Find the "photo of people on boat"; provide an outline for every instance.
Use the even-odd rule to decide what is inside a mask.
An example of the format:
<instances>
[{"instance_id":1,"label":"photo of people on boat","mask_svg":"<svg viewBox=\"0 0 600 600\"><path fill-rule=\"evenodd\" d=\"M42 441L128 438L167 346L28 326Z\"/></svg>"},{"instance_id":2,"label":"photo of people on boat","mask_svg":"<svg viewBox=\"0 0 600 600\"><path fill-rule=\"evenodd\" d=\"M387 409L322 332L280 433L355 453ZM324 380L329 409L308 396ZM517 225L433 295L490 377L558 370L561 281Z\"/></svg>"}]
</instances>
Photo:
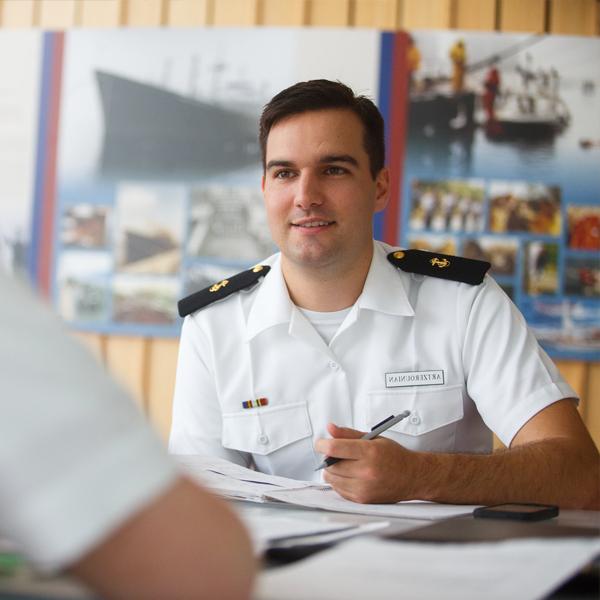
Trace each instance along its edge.
<instances>
[{"instance_id":1,"label":"photo of people on boat","mask_svg":"<svg viewBox=\"0 0 600 600\"><path fill-rule=\"evenodd\" d=\"M411 31L407 55L410 89L407 115L409 156L415 167L433 165L442 170L441 175L505 174L507 169L516 168L515 175L530 172L532 166L541 169L541 179L556 166L576 165L581 172L594 161L594 140L600 139L600 124L595 114L594 99L599 92L594 67L600 59L600 43L596 40L565 38L559 36L498 34L466 32L437 32Z\"/></svg>"}]
</instances>

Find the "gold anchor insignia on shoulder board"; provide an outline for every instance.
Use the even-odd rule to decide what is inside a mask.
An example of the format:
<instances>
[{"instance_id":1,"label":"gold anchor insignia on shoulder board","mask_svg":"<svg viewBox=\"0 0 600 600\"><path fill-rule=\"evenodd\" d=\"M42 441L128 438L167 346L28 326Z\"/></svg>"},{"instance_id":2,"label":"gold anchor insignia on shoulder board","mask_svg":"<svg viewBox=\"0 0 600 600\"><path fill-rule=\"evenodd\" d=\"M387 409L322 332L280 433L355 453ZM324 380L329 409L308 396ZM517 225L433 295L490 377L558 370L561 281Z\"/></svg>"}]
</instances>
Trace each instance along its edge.
<instances>
[{"instance_id":1,"label":"gold anchor insignia on shoulder board","mask_svg":"<svg viewBox=\"0 0 600 600\"><path fill-rule=\"evenodd\" d=\"M223 288L228 285L229 281L230 280L225 279L215 284L209 288L209 292L213 293L218 291L219 289Z\"/></svg>"},{"instance_id":2,"label":"gold anchor insignia on shoulder board","mask_svg":"<svg viewBox=\"0 0 600 600\"><path fill-rule=\"evenodd\" d=\"M430 262L432 266L436 266L440 268L445 268L449 266L450 266L450 261L446 258L441 259L437 257L435 257L430 260Z\"/></svg>"},{"instance_id":3,"label":"gold anchor insignia on shoulder board","mask_svg":"<svg viewBox=\"0 0 600 600\"><path fill-rule=\"evenodd\" d=\"M262 265L256 265L256 266L252 268L252 272L257 273L263 270L264 268L264 266Z\"/></svg>"},{"instance_id":4,"label":"gold anchor insignia on shoulder board","mask_svg":"<svg viewBox=\"0 0 600 600\"><path fill-rule=\"evenodd\" d=\"M403 251L397 251L393 253L394 258L399 259L400 259L404 258L405 254Z\"/></svg>"}]
</instances>

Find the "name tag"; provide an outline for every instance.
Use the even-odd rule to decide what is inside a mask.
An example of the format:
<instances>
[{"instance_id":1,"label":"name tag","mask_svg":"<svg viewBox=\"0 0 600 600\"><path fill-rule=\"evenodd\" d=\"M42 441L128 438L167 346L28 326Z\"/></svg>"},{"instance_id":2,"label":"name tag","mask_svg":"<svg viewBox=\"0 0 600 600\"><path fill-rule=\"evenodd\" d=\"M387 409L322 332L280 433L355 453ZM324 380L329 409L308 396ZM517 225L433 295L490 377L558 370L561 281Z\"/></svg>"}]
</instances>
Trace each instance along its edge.
<instances>
[{"instance_id":1,"label":"name tag","mask_svg":"<svg viewBox=\"0 0 600 600\"><path fill-rule=\"evenodd\" d=\"M387 388L420 386L439 385L444 385L444 370L430 370L428 371L423 371L396 373L385 373L386 387Z\"/></svg>"}]
</instances>

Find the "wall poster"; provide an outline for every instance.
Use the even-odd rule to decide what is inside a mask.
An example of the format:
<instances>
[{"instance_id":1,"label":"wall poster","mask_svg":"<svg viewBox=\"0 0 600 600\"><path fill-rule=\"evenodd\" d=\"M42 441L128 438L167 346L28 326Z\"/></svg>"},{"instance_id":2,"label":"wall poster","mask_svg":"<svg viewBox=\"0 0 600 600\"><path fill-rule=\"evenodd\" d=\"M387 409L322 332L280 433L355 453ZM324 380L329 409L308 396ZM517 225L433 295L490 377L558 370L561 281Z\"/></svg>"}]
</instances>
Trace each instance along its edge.
<instances>
[{"instance_id":1,"label":"wall poster","mask_svg":"<svg viewBox=\"0 0 600 600\"><path fill-rule=\"evenodd\" d=\"M376 98L379 55L378 31L342 32L313 30L214 29L75 31L65 34L57 172L56 255L54 266L54 297L61 316L80 329L149 335L178 335L180 321L176 313L177 299L258 262L276 250L269 236L260 188L262 172L257 138L258 120L263 105L278 91L299 80L315 78L338 78Z\"/></svg>"},{"instance_id":2,"label":"wall poster","mask_svg":"<svg viewBox=\"0 0 600 600\"><path fill-rule=\"evenodd\" d=\"M491 273L522 312L541 343L553 357L600 361L600 74L600 41L594 38L416 31L407 40L408 113L399 231L402 245L487 260L492 264Z\"/></svg>"}]
</instances>

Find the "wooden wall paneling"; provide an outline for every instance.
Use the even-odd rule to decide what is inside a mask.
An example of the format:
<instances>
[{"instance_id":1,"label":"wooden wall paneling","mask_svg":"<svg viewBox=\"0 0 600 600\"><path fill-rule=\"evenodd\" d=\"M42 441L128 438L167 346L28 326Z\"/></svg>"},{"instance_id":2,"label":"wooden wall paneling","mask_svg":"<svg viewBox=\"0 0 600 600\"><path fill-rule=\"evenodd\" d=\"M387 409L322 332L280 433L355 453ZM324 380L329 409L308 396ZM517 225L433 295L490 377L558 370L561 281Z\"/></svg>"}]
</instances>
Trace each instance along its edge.
<instances>
[{"instance_id":1,"label":"wooden wall paneling","mask_svg":"<svg viewBox=\"0 0 600 600\"><path fill-rule=\"evenodd\" d=\"M158 27L166 24L166 0L123 0L124 6L123 11L124 19L123 25L130 27Z\"/></svg>"},{"instance_id":2,"label":"wooden wall paneling","mask_svg":"<svg viewBox=\"0 0 600 600\"><path fill-rule=\"evenodd\" d=\"M148 414L152 423L160 433L164 440L168 439L171 425L172 405L179 342L175 339L152 339L149 347L147 375L148 379Z\"/></svg>"},{"instance_id":3,"label":"wooden wall paneling","mask_svg":"<svg viewBox=\"0 0 600 600\"><path fill-rule=\"evenodd\" d=\"M312 26L320 26L324 27L335 26L350 26L350 0L308 0L307 13L307 23Z\"/></svg>"},{"instance_id":4,"label":"wooden wall paneling","mask_svg":"<svg viewBox=\"0 0 600 600\"><path fill-rule=\"evenodd\" d=\"M145 411L147 407L146 400L146 376L148 339L141 337L111 335L106 340L106 347L105 351L106 365L109 371L127 390L131 392L138 403Z\"/></svg>"},{"instance_id":5,"label":"wooden wall paneling","mask_svg":"<svg viewBox=\"0 0 600 600\"><path fill-rule=\"evenodd\" d=\"M306 24L307 10L307 5L306 0L286 0L284 3L280 0L261 0L258 6L258 24L268 26L301 26Z\"/></svg>"},{"instance_id":6,"label":"wooden wall paneling","mask_svg":"<svg viewBox=\"0 0 600 600\"><path fill-rule=\"evenodd\" d=\"M594 441L596 446L600 448L600 363L589 363L587 371L587 399L585 409L586 413L585 418L586 424Z\"/></svg>"},{"instance_id":7,"label":"wooden wall paneling","mask_svg":"<svg viewBox=\"0 0 600 600\"><path fill-rule=\"evenodd\" d=\"M208 0L168 0L167 6L166 23L169 26L186 26L184 27L207 25L209 22L209 5Z\"/></svg>"},{"instance_id":8,"label":"wooden wall paneling","mask_svg":"<svg viewBox=\"0 0 600 600\"><path fill-rule=\"evenodd\" d=\"M587 363L587 398L585 404L585 415L584 420L593 440L598 448L600 448L600 363Z\"/></svg>"},{"instance_id":9,"label":"wooden wall paneling","mask_svg":"<svg viewBox=\"0 0 600 600\"><path fill-rule=\"evenodd\" d=\"M401 4L399 26L404 29L448 29L452 27L452 0L402 0Z\"/></svg>"},{"instance_id":10,"label":"wooden wall paneling","mask_svg":"<svg viewBox=\"0 0 600 600\"><path fill-rule=\"evenodd\" d=\"M453 25L456 29L473 30L494 31L496 28L496 0L455 0L454 11Z\"/></svg>"},{"instance_id":11,"label":"wooden wall paneling","mask_svg":"<svg viewBox=\"0 0 600 600\"><path fill-rule=\"evenodd\" d=\"M543 33L546 27L546 12L547 4L546 0L529 0L525 2L522 0L498 0L499 4L499 21L498 26L499 30L504 31Z\"/></svg>"},{"instance_id":12,"label":"wooden wall paneling","mask_svg":"<svg viewBox=\"0 0 600 600\"><path fill-rule=\"evenodd\" d=\"M598 0L550 0L550 7L549 32L556 34L589 35L598 35L598 11L600 10Z\"/></svg>"},{"instance_id":13,"label":"wooden wall paneling","mask_svg":"<svg viewBox=\"0 0 600 600\"><path fill-rule=\"evenodd\" d=\"M556 361L556 365L563 377L571 386L580 398L579 407L579 411L585 422L587 414L587 401L588 391L587 386L588 382L587 363L580 361Z\"/></svg>"},{"instance_id":14,"label":"wooden wall paneling","mask_svg":"<svg viewBox=\"0 0 600 600\"><path fill-rule=\"evenodd\" d=\"M73 336L92 353L101 364L105 364L105 352L106 340L104 335L94 333L74 331Z\"/></svg>"},{"instance_id":15,"label":"wooden wall paneling","mask_svg":"<svg viewBox=\"0 0 600 600\"><path fill-rule=\"evenodd\" d=\"M0 26L8 28L21 28L37 26L39 19L39 0L3 0L0 4Z\"/></svg>"},{"instance_id":16,"label":"wooden wall paneling","mask_svg":"<svg viewBox=\"0 0 600 600\"><path fill-rule=\"evenodd\" d=\"M94 28L115 27L121 26L124 22L124 10L125 6L122 0L81 0L81 26Z\"/></svg>"},{"instance_id":17,"label":"wooden wall paneling","mask_svg":"<svg viewBox=\"0 0 600 600\"><path fill-rule=\"evenodd\" d=\"M251 26L258 23L258 0L214 0L212 24L216 25L245 26Z\"/></svg>"},{"instance_id":18,"label":"wooden wall paneling","mask_svg":"<svg viewBox=\"0 0 600 600\"><path fill-rule=\"evenodd\" d=\"M81 6L78 0L41 0L39 14L39 26L46 29L64 29L79 25L81 15L80 14Z\"/></svg>"},{"instance_id":19,"label":"wooden wall paneling","mask_svg":"<svg viewBox=\"0 0 600 600\"><path fill-rule=\"evenodd\" d=\"M351 24L358 27L370 27L390 30L394 30L398 28L398 11L399 7L398 0L355 0L351 18Z\"/></svg>"}]
</instances>

